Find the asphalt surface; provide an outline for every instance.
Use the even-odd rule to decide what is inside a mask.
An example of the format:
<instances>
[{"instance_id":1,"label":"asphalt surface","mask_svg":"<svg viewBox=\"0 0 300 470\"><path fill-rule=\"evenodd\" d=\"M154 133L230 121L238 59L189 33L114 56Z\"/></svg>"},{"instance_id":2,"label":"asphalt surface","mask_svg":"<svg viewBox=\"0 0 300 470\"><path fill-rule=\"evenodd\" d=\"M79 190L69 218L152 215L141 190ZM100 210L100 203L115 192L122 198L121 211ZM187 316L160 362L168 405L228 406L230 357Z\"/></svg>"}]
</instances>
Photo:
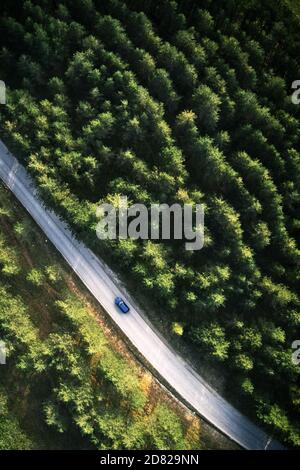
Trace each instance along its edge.
<instances>
[{"instance_id":1,"label":"asphalt surface","mask_svg":"<svg viewBox=\"0 0 300 470\"><path fill-rule=\"evenodd\" d=\"M165 380L191 407L223 433L244 448L249 449L282 449L281 444L273 439L232 406L210 387L163 339L137 309L132 298L123 289L112 271L87 248L74 238L64 222L44 206L38 197L34 184L26 171L8 151L0 140L0 177L41 228L47 237L55 246L82 281L136 348L152 366ZM116 296L121 296L130 307L130 314L122 314L113 303Z\"/></svg>"}]
</instances>

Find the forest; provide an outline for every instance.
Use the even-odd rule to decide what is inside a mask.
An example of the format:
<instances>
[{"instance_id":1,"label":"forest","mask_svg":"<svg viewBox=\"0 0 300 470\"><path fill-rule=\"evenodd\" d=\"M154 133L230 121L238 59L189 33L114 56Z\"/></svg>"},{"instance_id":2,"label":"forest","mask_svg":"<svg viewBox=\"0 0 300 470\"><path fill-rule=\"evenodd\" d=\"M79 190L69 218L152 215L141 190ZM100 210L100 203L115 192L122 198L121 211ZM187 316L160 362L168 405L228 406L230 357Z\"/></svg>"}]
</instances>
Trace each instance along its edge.
<instances>
[{"instance_id":1,"label":"forest","mask_svg":"<svg viewBox=\"0 0 300 470\"><path fill-rule=\"evenodd\" d=\"M232 448L233 444L221 436L216 436L204 422L176 402L133 355L116 330L105 318L102 309L91 301L82 286L31 219L4 187L0 185L0 339L4 341L7 355L6 362L0 369L0 450L53 449L167 449Z\"/></svg>"},{"instance_id":2,"label":"forest","mask_svg":"<svg viewBox=\"0 0 300 470\"><path fill-rule=\"evenodd\" d=\"M233 401L254 420L289 447L300 447L300 366L292 363L292 342L299 337L300 313L300 152L300 106L292 102L292 83L300 78L300 18L292 2L265 0L202 0L125 0L4 1L0 23L1 38L0 77L7 85L7 104L0 107L0 137L32 174L44 202L68 222L74 234L123 275L150 307L157 310L170 330L175 323L182 342L190 343L197 356L227 374ZM98 240L95 232L97 208L101 202L116 203L123 194L133 203L203 204L205 208L205 244L201 251L186 251L181 240ZM61 388L55 384L55 402L67 400L81 429L88 434L93 432L79 409L72 380L76 379L86 407L93 399L89 383L83 391L79 357L68 332L61 344L54 336L41 351L37 333L30 328L27 333L35 336L34 344L20 360L20 368L68 370L73 377ZM70 330L77 325L81 341L96 354L94 343L85 337L90 326L81 324L81 317L64 301L58 305ZM123 383L121 378L112 382L120 395L125 394L136 407L143 397L130 392L132 384ZM46 406L47 418L56 428L64 425L52 400ZM25 321L21 305L6 292L9 308ZM122 416L109 410L116 434L122 427ZM3 272L17 270L17 264L5 265L5 256L0 262ZM97 416L102 433L109 433L112 429ZM106 375L109 360L104 353L104 361L99 366ZM62 355L52 362L52 348L62 350ZM98 446L104 445L96 432L91 438ZM24 337L19 340L24 347L33 339ZM162 419L163 409L158 409L156 419ZM125 446L139 444L134 440Z\"/></svg>"}]
</instances>

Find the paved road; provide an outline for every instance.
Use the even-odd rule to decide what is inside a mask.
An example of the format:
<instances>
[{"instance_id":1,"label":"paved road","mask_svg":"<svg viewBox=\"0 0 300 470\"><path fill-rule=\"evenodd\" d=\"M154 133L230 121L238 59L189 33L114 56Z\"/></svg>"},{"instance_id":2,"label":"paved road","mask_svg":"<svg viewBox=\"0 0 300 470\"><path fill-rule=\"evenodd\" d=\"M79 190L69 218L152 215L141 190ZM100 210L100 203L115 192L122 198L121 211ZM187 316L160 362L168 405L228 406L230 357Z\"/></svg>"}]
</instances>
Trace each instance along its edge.
<instances>
[{"instance_id":1,"label":"paved road","mask_svg":"<svg viewBox=\"0 0 300 470\"><path fill-rule=\"evenodd\" d=\"M11 190L73 269L93 295L105 309L135 347L171 386L195 410L226 435L246 449L282 449L281 444L272 439L264 432L234 408L210 387L175 351L171 349L143 316L138 312L133 300L123 291L114 274L87 248L82 244L75 240L65 224L51 211L46 209L37 196L34 184L24 169L8 151L0 140L0 177ZM114 299L118 294L132 307L128 315L120 314L114 304Z\"/></svg>"}]
</instances>

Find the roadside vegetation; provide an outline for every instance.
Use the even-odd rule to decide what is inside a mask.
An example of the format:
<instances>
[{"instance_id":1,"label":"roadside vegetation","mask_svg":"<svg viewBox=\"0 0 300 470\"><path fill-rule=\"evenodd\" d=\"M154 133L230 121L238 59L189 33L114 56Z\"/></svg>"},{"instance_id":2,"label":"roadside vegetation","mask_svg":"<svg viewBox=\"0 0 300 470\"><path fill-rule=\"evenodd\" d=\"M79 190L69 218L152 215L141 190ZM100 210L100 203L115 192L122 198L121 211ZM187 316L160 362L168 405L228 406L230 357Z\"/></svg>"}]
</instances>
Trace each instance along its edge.
<instances>
[{"instance_id":1,"label":"roadside vegetation","mask_svg":"<svg viewBox=\"0 0 300 470\"><path fill-rule=\"evenodd\" d=\"M300 107L291 102L292 82L300 79L299 53L300 43L299 19L284 1L175 1L67 0L58 2L3 1L1 23L2 42L0 72L8 87L8 104L0 109L1 136L10 149L31 172L46 204L54 208L69 224L74 232L116 269L122 265L123 273L135 287L135 294L146 299L148 306L159 311L168 328L191 345L201 359L227 372L235 403L273 435L292 447L300 447L299 366L292 364L292 342L297 339L300 320L299 282L300 264L299 236L300 182ZM89 369L82 372L80 365L91 350L108 364L115 360L103 353L104 344L97 350L88 325L83 325L80 308L72 308L73 303L67 298L56 304L57 315L64 318L65 332L51 332L46 344L39 345L39 333L30 327L30 345L21 363L25 367L48 369L59 375L66 368L69 375L64 388L54 379L54 395L45 407L48 422L64 431L64 417L61 413L61 402L72 412L72 418L97 446L100 441L99 432L112 434L105 442L122 442L123 415L108 407L105 423L97 416L97 431L92 431L85 407L102 406L102 398L93 395ZM100 202L117 201L120 195L127 195L131 202L204 203L206 210L205 246L201 251L187 252L182 241L154 241L126 240L100 242L95 235L96 209ZM46 280L52 285L49 272L33 267L25 279L34 290ZM127 403L134 407L142 403L143 396L130 381L125 383ZM110 366L97 366L97 374L108 379L122 397L121 378L109 377ZM19 276L16 254L11 252L12 263L4 264L4 275ZM132 445L139 435L141 422L132 416L131 435L125 445ZM69 386L74 380L86 399L80 408ZM169 446L182 445L182 437L173 425ZM159 407L153 411L153 424L162 421L166 409ZM143 442L159 445L159 438L146 433ZM54 351L60 351L62 362L51 359ZM16 299L4 294L17 310ZM75 347L78 342L86 347L79 353ZM106 425L114 419L114 426Z\"/></svg>"}]
</instances>

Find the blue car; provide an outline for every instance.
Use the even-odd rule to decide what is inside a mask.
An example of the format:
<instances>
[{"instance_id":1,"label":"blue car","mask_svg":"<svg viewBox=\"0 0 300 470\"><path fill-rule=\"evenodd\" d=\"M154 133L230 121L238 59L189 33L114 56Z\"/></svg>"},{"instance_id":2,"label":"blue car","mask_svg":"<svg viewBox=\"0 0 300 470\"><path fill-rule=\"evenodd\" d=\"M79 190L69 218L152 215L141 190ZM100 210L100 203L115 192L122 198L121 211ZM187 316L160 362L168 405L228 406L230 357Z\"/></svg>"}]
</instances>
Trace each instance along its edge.
<instances>
[{"instance_id":1,"label":"blue car","mask_svg":"<svg viewBox=\"0 0 300 470\"><path fill-rule=\"evenodd\" d=\"M115 299L115 303L121 311L123 313L128 313L130 309L129 308L122 299L123 298L117 297Z\"/></svg>"}]
</instances>

